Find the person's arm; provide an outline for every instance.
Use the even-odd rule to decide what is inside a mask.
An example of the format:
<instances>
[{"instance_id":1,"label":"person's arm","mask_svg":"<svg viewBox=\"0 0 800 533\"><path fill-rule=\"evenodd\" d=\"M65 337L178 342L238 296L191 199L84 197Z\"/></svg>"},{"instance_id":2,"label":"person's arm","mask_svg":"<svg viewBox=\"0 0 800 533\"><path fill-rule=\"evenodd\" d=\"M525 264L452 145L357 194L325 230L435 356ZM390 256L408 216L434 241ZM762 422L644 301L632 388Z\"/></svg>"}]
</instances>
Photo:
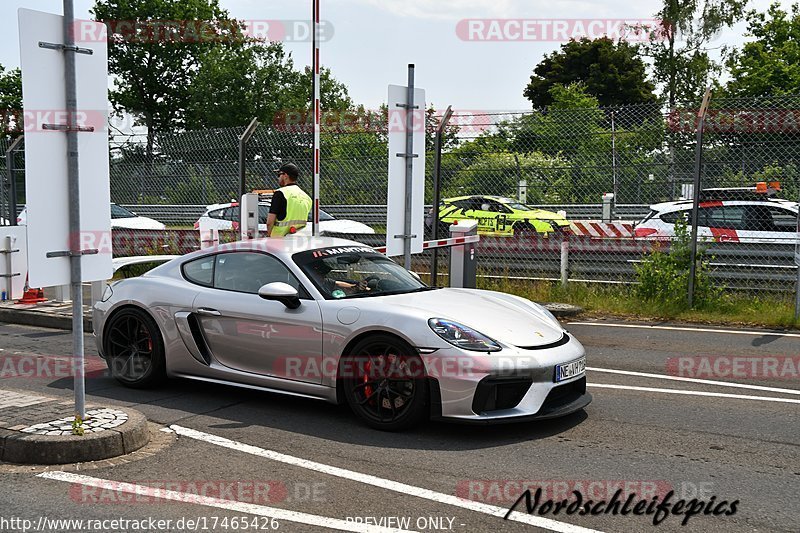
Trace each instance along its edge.
<instances>
[{"instance_id":1,"label":"person's arm","mask_svg":"<svg viewBox=\"0 0 800 533\"><path fill-rule=\"evenodd\" d=\"M284 194L280 191L276 191L273 195L267 220L267 236L271 238L271 233L276 221L285 219L286 215L287 203Z\"/></svg>"}]
</instances>

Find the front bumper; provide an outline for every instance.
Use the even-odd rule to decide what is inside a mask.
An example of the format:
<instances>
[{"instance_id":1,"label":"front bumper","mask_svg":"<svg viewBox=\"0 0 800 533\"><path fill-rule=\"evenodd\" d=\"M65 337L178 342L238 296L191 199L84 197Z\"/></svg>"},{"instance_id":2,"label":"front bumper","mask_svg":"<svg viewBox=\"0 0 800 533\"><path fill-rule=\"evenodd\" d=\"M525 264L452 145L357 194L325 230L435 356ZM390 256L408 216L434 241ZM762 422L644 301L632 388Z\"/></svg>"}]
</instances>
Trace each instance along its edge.
<instances>
[{"instance_id":1,"label":"front bumper","mask_svg":"<svg viewBox=\"0 0 800 533\"><path fill-rule=\"evenodd\" d=\"M576 339L570 338L568 343L539 350L532 350L520 348L507 348L493 354L478 354L456 350L440 350L436 353L424 356L428 373L431 402L431 417L461 422L497 423L560 417L579 410L588 405L593 397L586 391L586 373L557 383L554 379L556 365L573 361L584 356L584 349ZM448 371L442 371L444 362L457 357L459 365L451 364Z\"/></svg>"}]
</instances>

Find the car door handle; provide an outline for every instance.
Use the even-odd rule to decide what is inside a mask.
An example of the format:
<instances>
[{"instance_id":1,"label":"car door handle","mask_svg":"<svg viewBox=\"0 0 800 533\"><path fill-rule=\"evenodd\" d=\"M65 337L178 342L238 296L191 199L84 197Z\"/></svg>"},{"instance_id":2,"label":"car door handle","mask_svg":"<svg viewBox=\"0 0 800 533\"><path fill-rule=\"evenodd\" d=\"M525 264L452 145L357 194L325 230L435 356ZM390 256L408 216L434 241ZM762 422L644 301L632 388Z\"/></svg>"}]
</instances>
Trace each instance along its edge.
<instances>
[{"instance_id":1,"label":"car door handle","mask_svg":"<svg viewBox=\"0 0 800 533\"><path fill-rule=\"evenodd\" d=\"M217 310L209 308L201 307L197 309L198 314L200 314L210 316L221 316L221 313Z\"/></svg>"}]
</instances>

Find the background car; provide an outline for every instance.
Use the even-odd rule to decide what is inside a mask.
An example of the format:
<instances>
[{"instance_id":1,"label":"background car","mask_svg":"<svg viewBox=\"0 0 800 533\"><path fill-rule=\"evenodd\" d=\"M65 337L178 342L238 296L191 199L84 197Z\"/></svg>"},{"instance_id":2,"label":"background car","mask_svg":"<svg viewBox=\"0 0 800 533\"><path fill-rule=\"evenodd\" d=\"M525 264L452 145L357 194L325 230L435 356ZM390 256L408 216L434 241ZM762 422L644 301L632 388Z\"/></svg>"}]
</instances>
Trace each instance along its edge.
<instances>
[{"instance_id":1,"label":"background car","mask_svg":"<svg viewBox=\"0 0 800 533\"><path fill-rule=\"evenodd\" d=\"M361 243L330 237L311 237L307 239L260 239L227 244L188 254L139 276L110 284L93 310L93 326L99 351L116 380L131 387L152 387L168 377L183 377L206 383L228 384L347 404L364 423L382 430L400 430L430 417L480 423L524 421L559 417L580 410L592 400L586 389L584 348L545 308L518 296L483 290L429 287L397 263Z\"/></svg>"},{"instance_id":2,"label":"background car","mask_svg":"<svg viewBox=\"0 0 800 533\"><path fill-rule=\"evenodd\" d=\"M221 230L235 230L239 228L241 216L240 211L240 206L238 202L231 202L222 204L214 204L207 206L206 210L194 225L195 230L199 228L200 220L205 219L211 228ZM360 222L344 219L337 219L328 213L320 209L320 232L331 234L360 235L371 235L375 233L374 229ZM259 232L266 232L266 222L269 211L270 203L259 201ZM311 235L311 225L309 224L297 233L297 235ZM308 223L312 221L310 213Z\"/></svg>"},{"instance_id":3,"label":"background car","mask_svg":"<svg viewBox=\"0 0 800 533\"><path fill-rule=\"evenodd\" d=\"M165 224L151 218L140 216L129 210L112 202L111 207L111 229L155 230L166 230ZM26 208L23 208L17 220L18 225L26 225L27 215Z\"/></svg>"},{"instance_id":4,"label":"background car","mask_svg":"<svg viewBox=\"0 0 800 533\"><path fill-rule=\"evenodd\" d=\"M440 237L447 236L449 225L458 220L473 219L478 221L478 233L482 235L509 236L527 233L537 233L545 236L569 230L569 221L558 213L532 208L513 199L496 196L485 196L475 195L443 199L439 206ZM433 226L433 213L429 212L426 223L429 229Z\"/></svg>"},{"instance_id":5,"label":"background car","mask_svg":"<svg viewBox=\"0 0 800 533\"><path fill-rule=\"evenodd\" d=\"M766 191L777 190L761 187L759 192L756 187L742 188L706 189L701 196L698 215L698 237L704 241L723 242L794 244L796 239L798 203L771 197ZM634 233L636 238L659 240L668 240L675 236L675 223L680 219L689 225L691 218L692 200L656 204L650 207L651 211L635 228Z\"/></svg>"}]
</instances>

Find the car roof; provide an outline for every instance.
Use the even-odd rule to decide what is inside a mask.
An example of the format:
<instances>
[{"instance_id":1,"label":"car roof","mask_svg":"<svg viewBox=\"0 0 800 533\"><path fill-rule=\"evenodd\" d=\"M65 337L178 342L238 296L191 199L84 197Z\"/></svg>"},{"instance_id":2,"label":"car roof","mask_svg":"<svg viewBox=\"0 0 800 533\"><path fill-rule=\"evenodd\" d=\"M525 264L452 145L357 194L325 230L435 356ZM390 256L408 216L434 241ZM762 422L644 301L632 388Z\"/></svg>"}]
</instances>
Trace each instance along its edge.
<instances>
[{"instance_id":1,"label":"car roof","mask_svg":"<svg viewBox=\"0 0 800 533\"><path fill-rule=\"evenodd\" d=\"M317 237L294 236L282 238L266 238L232 242L196 251L184 256L186 260L214 253L236 251L264 251L268 253L287 258L296 253L305 251L331 247L362 247L373 248L371 246L351 240L334 237Z\"/></svg>"},{"instance_id":2,"label":"car roof","mask_svg":"<svg viewBox=\"0 0 800 533\"><path fill-rule=\"evenodd\" d=\"M798 203L787 199L771 198L757 198L749 200L710 200L700 201L701 204L709 202L719 202L723 205L775 205L792 208L797 208ZM650 209L656 211L668 211L680 207L692 207L693 200L679 200L681 201L665 202L651 205Z\"/></svg>"},{"instance_id":3,"label":"car roof","mask_svg":"<svg viewBox=\"0 0 800 533\"><path fill-rule=\"evenodd\" d=\"M486 198L498 201L502 203L506 203L517 202L517 201L510 198L492 195L470 195L466 196L454 197L444 199L441 201L448 202L457 201L479 197L482 198Z\"/></svg>"}]
</instances>

